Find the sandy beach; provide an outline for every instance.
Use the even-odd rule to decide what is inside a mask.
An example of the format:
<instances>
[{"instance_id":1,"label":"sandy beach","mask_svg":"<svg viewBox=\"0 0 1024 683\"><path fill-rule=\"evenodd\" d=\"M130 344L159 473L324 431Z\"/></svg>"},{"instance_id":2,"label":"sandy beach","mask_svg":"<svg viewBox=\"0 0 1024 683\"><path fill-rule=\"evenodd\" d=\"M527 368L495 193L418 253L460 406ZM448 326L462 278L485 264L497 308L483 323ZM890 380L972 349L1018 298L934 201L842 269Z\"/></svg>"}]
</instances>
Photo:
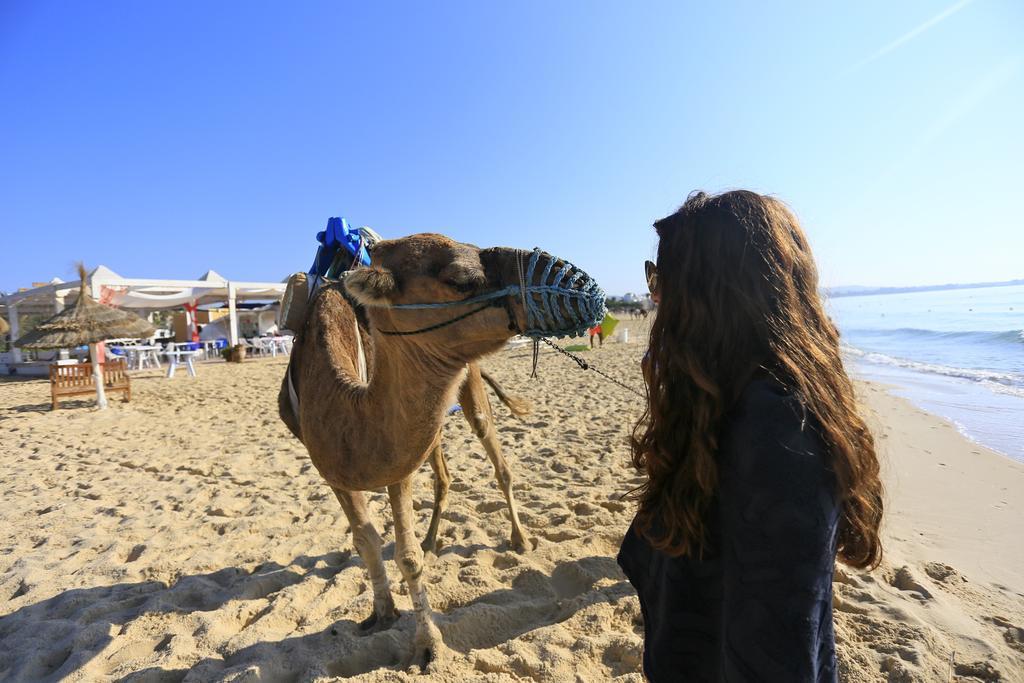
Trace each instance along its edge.
<instances>
[{"instance_id":1,"label":"sandy beach","mask_svg":"<svg viewBox=\"0 0 1024 683\"><path fill-rule=\"evenodd\" d=\"M370 587L338 503L277 416L276 399L286 360L269 358L237 365L203 364L196 379L147 371L133 375L133 400L100 414L87 400L50 412L48 384L41 380L0 381L0 481L0 681L219 681L406 680L401 663L414 628L409 599L393 562L392 526L385 494L370 495L402 617L393 629L362 638L355 625L371 612ZM639 681L642 646L639 602L613 559L633 508L622 496L640 481L629 463L626 439L639 408L637 398L551 352L542 352L538 379L530 380L529 347L495 354L484 365L507 389L531 402L534 411L519 421L493 399L501 442L514 475L514 490L532 547L525 555L511 551L505 504L484 451L459 414L446 419L444 445L453 477L450 505L438 535L444 544L426 569L428 591L452 657L441 672L416 681ZM875 383L859 385L884 459L887 503L885 563L872 573L837 567L835 582L836 633L842 679L849 681L1024 681L1024 466L967 440L950 424L920 411ZM641 324L626 321L632 341L586 352L587 359L637 386L645 339ZM426 528L432 502L431 474L425 466L415 481L420 535Z\"/></svg>"}]
</instances>

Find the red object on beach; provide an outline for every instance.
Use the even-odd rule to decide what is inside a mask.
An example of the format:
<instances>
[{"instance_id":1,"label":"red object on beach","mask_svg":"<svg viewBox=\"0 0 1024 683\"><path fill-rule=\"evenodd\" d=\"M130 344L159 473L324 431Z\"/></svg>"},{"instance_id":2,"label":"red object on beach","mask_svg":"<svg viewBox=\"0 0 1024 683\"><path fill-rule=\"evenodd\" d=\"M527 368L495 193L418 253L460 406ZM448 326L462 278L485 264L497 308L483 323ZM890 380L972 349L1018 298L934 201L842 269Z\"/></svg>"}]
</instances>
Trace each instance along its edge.
<instances>
[{"instance_id":1,"label":"red object on beach","mask_svg":"<svg viewBox=\"0 0 1024 683\"><path fill-rule=\"evenodd\" d=\"M200 338L196 313L198 309L198 304L195 300L192 304L186 303L183 305L185 310L188 314L189 325L191 328L191 341L196 342L200 341Z\"/></svg>"},{"instance_id":2,"label":"red object on beach","mask_svg":"<svg viewBox=\"0 0 1024 683\"><path fill-rule=\"evenodd\" d=\"M602 326L598 325L589 329L589 334L590 336L599 335L601 334L601 327Z\"/></svg>"}]
</instances>

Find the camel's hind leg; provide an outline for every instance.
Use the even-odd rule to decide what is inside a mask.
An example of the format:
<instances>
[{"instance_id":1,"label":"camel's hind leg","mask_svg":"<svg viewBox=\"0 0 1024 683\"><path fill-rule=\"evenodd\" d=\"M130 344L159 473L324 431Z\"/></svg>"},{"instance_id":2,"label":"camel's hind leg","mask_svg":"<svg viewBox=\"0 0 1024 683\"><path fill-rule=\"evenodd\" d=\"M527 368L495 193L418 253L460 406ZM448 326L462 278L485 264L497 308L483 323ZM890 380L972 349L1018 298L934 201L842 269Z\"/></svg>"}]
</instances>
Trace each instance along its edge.
<instances>
[{"instance_id":1,"label":"camel's hind leg","mask_svg":"<svg viewBox=\"0 0 1024 683\"><path fill-rule=\"evenodd\" d=\"M436 540L441 517L447 507L447 500L451 477L440 444L440 432L431 450L429 460L434 473L434 505L428 531L421 545L424 552L436 552L437 546Z\"/></svg>"},{"instance_id":2,"label":"camel's hind leg","mask_svg":"<svg viewBox=\"0 0 1024 683\"><path fill-rule=\"evenodd\" d=\"M510 541L513 550L521 553L526 551L526 541L513 496L511 485L511 474L503 455L494 427L493 413L484 388L478 364L474 363L469 365L467 377L460 390L459 398L463 414L474 432L483 445L494 467L497 481L504 495L508 505L512 526Z\"/></svg>"},{"instance_id":3,"label":"camel's hind leg","mask_svg":"<svg viewBox=\"0 0 1024 683\"><path fill-rule=\"evenodd\" d=\"M433 622L431 609L422 575L423 567L423 552L415 537L415 517L412 504L411 476L399 482L388 486L388 492L391 503L395 527L396 545L395 559L407 585L414 606L416 619L416 630L412 663L426 669L443 655L444 645L439 631Z\"/></svg>"},{"instance_id":4,"label":"camel's hind leg","mask_svg":"<svg viewBox=\"0 0 1024 683\"><path fill-rule=\"evenodd\" d=\"M374 595L374 611L367 619L360 623L360 629L364 631L375 631L387 629L396 621L399 615L394 603L389 582L381 555L382 540L369 518L364 493L357 491L351 492L332 488L348 519L356 549L365 564L370 577Z\"/></svg>"}]
</instances>

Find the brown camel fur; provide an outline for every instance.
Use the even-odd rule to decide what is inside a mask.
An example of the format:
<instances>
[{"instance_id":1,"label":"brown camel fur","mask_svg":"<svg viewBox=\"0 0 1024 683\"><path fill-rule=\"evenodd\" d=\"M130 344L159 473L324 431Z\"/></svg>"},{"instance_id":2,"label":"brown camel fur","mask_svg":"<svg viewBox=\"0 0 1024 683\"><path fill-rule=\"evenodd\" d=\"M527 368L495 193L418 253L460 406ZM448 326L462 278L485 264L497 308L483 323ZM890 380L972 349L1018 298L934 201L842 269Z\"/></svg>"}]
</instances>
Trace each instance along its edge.
<instances>
[{"instance_id":1,"label":"brown camel fur","mask_svg":"<svg viewBox=\"0 0 1024 683\"><path fill-rule=\"evenodd\" d=\"M333 490L349 520L356 549L367 567L374 593L374 613L361 625L366 629L387 628L398 616L381 556L382 541L368 515L363 491L387 487L393 515L396 539L395 560L408 587L416 615L413 662L428 669L446 652L433 619L422 576L424 552L415 539L410 477L429 456L439 474L439 495L446 487L447 469L440 454L440 428L446 411L466 376L468 364L498 349L527 321L521 302L509 296L505 307L489 307L450 325L408 336L383 334L388 331L414 331L449 321L468 310L465 304L451 308L418 310L388 308L393 304L458 301L517 282L517 251L503 248L482 250L439 235L417 235L378 243L373 250L374 265L350 272L343 283L329 285L318 291L292 352L289 374L298 400L299 416L292 411L287 377L278 400L282 419L306 447L314 465ZM478 381L470 381L466 414L480 437L497 445L489 418L475 422L477 415L491 411ZM488 450L502 479L509 480L507 467L494 456L498 448ZM355 307L344 297L346 292L366 308ZM510 488L503 488L511 505Z\"/></svg>"}]
</instances>

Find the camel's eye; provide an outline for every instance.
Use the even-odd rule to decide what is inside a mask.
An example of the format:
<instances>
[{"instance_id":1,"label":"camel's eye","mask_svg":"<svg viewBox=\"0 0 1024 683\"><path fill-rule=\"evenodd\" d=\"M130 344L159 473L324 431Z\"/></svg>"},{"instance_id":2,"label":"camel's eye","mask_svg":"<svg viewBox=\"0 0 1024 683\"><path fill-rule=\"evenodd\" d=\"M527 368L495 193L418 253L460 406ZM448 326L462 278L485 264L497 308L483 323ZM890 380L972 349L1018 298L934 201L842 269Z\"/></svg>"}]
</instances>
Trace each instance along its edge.
<instances>
[{"instance_id":1,"label":"camel's eye","mask_svg":"<svg viewBox=\"0 0 1024 683\"><path fill-rule=\"evenodd\" d=\"M443 284L463 294L475 291L487 283L483 270L469 267L461 263L450 263L439 271L438 278Z\"/></svg>"},{"instance_id":2,"label":"camel's eye","mask_svg":"<svg viewBox=\"0 0 1024 683\"><path fill-rule=\"evenodd\" d=\"M475 290L477 285L471 280L464 280L460 281L448 281L448 285L461 293L469 293Z\"/></svg>"}]
</instances>

